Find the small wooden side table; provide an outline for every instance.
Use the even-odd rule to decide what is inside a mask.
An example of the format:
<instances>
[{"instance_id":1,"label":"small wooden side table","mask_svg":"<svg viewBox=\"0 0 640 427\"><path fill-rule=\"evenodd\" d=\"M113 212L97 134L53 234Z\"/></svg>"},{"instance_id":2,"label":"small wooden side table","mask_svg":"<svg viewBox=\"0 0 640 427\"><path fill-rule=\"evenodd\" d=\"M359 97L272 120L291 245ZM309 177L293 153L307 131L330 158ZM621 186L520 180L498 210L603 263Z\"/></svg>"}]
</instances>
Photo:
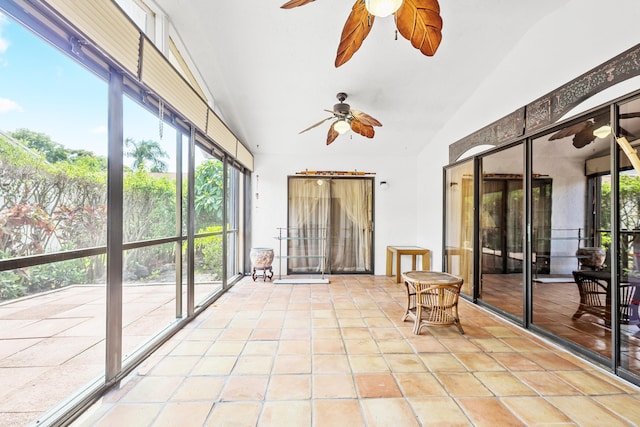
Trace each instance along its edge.
<instances>
[{"instance_id":1,"label":"small wooden side table","mask_svg":"<svg viewBox=\"0 0 640 427\"><path fill-rule=\"evenodd\" d=\"M412 255L412 270L416 270L416 259L418 255L421 256L422 264L422 270L426 271L430 269L430 250L425 248L414 246L387 246L386 261L386 276L392 276L393 258L395 253L396 263L395 273L396 279L396 283L401 283L401 255Z\"/></svg>"}]
</instances>

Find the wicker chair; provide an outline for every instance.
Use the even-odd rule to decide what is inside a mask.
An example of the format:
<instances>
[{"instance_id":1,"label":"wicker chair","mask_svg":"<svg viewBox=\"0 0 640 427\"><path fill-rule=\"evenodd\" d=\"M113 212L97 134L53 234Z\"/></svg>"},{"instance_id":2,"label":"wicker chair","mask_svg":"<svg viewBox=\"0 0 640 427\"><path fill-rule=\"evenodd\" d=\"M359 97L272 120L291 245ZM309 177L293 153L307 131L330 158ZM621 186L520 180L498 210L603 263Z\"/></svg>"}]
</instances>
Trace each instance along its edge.
<instances>
[{"instance_id":1,"label":"wicker chair","mask_svg":"<svg viewBox=\"0 0 640 427\"><path fill-rule=\"evenodd\" d=\"M460 291L463 282L462 278L458 284L445 284L419 285L416 290L415 303L416 303L415 316L414 333L419 334L422 326L442 326L455 325L461 334L465 334L460 322L458 312L458 303Z\"/></svg>"},{"instance_id":2,"label":"wicker chair","mask_svg":"<svg viewBox=\"0 0 640 427\"><path fill-rule=\"evenodd\" d=\"M579 290L580 298L579 307L571 319L576 320L586 313L591 314L602 319L606 326L610 326L611 320L611 311L610 278L605 274L597 275L597 273L586 271L573 271L574 280ZM619 286L619 323L622 324L638 323L638 307L640 296L639 283L621 283Z\"/></svg>"}]
</instances>

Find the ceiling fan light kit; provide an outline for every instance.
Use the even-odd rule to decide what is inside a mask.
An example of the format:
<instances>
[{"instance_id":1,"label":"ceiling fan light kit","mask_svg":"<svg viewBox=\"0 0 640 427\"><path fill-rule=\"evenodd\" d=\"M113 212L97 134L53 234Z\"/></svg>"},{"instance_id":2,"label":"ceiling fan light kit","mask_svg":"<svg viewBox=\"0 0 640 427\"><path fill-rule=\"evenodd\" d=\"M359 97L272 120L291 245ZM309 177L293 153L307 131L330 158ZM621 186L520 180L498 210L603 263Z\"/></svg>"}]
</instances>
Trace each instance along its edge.
<instances>
[{"instance_id":1,"label":"ceiling fan light kit","mask_svg":"<svg viewBox=\"0 0 640 427\"><path fill-rule=\"evenodd\" d=\"M336 121L333 126L336 131L340 134L344 134L345 133L351 129L351 125L349 123L346 119L342 119L337 121Z\"/></svg>"},{"instance_id":2,"label":"ceiling fan light kit","mask_svg":"<svg viewBox=\"0 0 640 427\"><path fill-rule=\"evenodd\" d=\"M343 28L335 61L335 67L339 67L348 61L361 46L373 26L376 17L382 17L394 14L396 26L399 33L424 55L433 56L438 48L442 38L441 30L443 25L438 0L356 0ZM308 4L315 0L290 0L280 7L284 9L290 9Z\"/></svg>"},{"instance_id":3,"label":"ceiling fan light kit","mask_svg":"<svg viewBox=\"0 0 640 427\"><path fill-rule=\"evenodd\" d=\"M341 92L336 95L339 103L334 105L332 110L325 110L333 115L314 124L298 133L300 134L316 127L329 120L335 119L329 129L327 136L326 144L329 145L340 135L350 130L371 139L375 135L374 126L383 126L378 120L367 114L361 111L351 109L350 105L344 102L347 97L347 93Z\"/></svg>"},{"instance_id":4,"label":"ceiling fan light kit","mask_svg":"<svg viewBox=\"0 0 640 427\"><path fill-rule=\"evenodd\" d=\"M386 17L394 13L399 9L402 4L402 0L365 0L366 9L373 15L379 17Z\"/></svg>"}]
</instances>

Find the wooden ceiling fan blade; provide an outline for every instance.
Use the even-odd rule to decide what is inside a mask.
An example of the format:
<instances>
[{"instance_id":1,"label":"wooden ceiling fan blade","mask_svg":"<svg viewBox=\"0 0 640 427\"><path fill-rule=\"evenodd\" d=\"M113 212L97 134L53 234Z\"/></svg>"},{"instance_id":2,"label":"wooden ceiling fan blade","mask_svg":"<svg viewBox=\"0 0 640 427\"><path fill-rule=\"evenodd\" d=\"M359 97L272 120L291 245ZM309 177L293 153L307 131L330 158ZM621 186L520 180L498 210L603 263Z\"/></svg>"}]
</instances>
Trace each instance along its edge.
<instances>
[{"instance_id":1,"label":"wooden ceiling fan blade","mask_svg":"<svg viewBox=\"0 0 640 427\"><path fill-rule=\"evenodd\" d=\"M370 15L365 6L365 2L361 0L356 1L342 31L340 42L338 47L337 54L335 61L335 67L338 67L347 62L360 47L372 28L374 21L374 16Z\"/></svg>"},{"instance_id":2,"label":"wooden ceiling fan blade","mask_svg":"<svg viewBox=\"0 0 640 427\"><path fill-rule=\"evenodd\" d=\"M364 123L355 118L351 122L351 129L352 131L368 138L373 138L375 132L373 126Z\"/></svg>"},{"instance_id":3,"label":"wooden ceiling fan blade","mask_svg":"<svg viewBox=\"0 0 640 427\"><path fill-rule=\"evenodd\" d=\"M335 121L330 127L327 136L326 145L330 145L331 143L335 141L335 140L339 135L339 134L334 128Z\"/></svg>"},{"instance_id":4,"label":"wooden ceiling fan blade","mask_svg":"<svg viewBox=\"0 0 640 427\"><path fill-rule=\"evenodd\" d=\"M351 110L351 113L353 117L364 124L371 126L382 126L382 124L376 119L366 113L356 110Z\"/></svg>"},{"instance_id":5,"label":"wooden ceiling fan blade","mask_svg":"<svg viewBox=\"0 0 640 427\"><path fill-rule=\"evenodd\" d=\"M335 117L331 116L318 122L303 130L299 132L299 134L303 133L320 125L329 120L333 119Z\"/></svg>"},{"instance_id":6,"label":"wooden ceiling fan blade","mask_svg":"<svg viewBox=\"0 0 640 427\"><path fill-rule=\"evenodd\" d=\"M433 56L439 47L442 37L442 19L440 15L440 8L437 0L404 0L401 6L395 14L396 24L398 30L401 35L411 42L412 46L420 50L425 56Z\"/></svg>"},{"instance_id":7,"label":"wooden ceiling fan blade","mask_svg":"<svg viewBox=\"0 0 640 427\"><path fill-rule=\"evenodd\" d=\"M315 1L316 0L290 0L281 6L281 8L285 9L289 9L305 5L311 2Z\"/></svg>"}]
</instances>

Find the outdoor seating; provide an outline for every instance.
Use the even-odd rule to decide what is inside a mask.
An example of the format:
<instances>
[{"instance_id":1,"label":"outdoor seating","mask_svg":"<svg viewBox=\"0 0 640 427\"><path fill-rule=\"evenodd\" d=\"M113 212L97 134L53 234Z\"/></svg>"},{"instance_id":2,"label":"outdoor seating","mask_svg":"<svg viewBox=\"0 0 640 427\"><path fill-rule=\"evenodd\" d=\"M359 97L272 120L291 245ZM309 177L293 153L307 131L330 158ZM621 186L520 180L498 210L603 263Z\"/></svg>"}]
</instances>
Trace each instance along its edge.
<instances>
[{"instance_id":1,"label":"outdoor seating","mask_svg":"<svg viewBox=\"0 0 640 427\"><path fill-rule=\"evenodd\" d=\"M407 308L402 319L404 321L408 318L414 319L414 334L419 334L423 326L444 326L455 325L461 334L465 334L458 315L458 304L460 292L463 282L462 278L446 273L411 271L402 275L404 279L407 293Z\"/></svg>"}]
</instances>

